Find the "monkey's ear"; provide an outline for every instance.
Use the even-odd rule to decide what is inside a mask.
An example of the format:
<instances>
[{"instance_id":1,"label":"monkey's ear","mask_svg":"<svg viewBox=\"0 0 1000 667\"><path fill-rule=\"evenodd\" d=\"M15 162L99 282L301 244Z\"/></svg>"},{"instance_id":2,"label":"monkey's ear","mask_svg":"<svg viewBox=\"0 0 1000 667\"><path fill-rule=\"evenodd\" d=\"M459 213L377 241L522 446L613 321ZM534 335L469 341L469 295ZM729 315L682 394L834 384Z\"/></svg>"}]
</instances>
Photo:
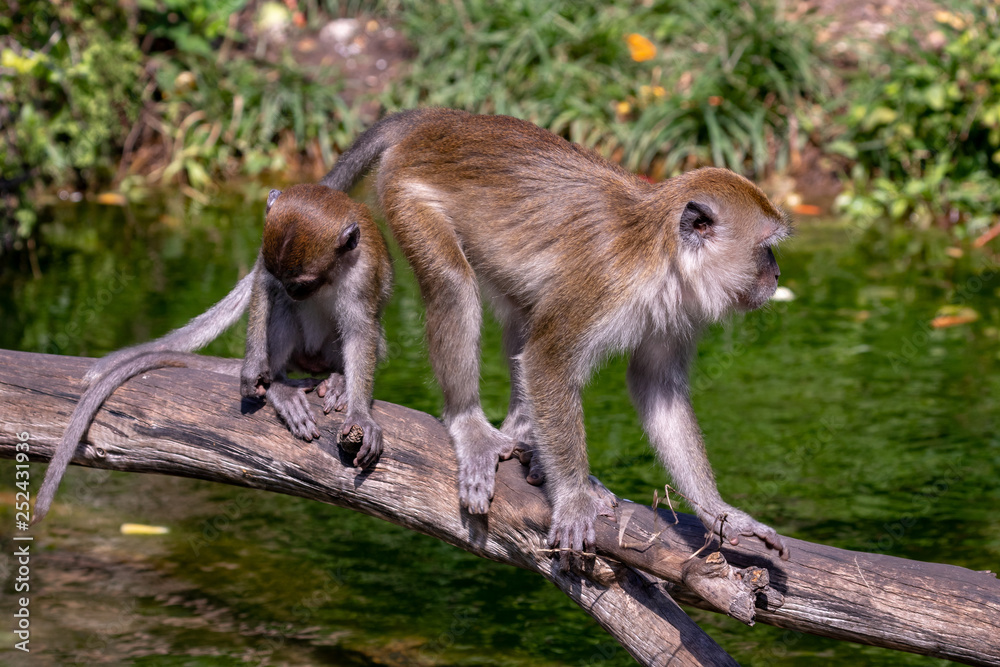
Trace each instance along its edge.
<instances>
[{"instance_id":1,"label":"monkey's ear","mask_svg":"<svg viewBox=\"0 0 1000 667\"><path fill-rule=\"evenodd\" d=\"M708 206L690 200L686 206L680 217L680 234L682 239L698 247L709 237L713 234L713 228L716 222L715 216Z\"/></svg>"},{"instance_id":2,"label":"monkey's ear","mask_svg":"<svg viewBox=\"0 0 1000 667\"><path fill-rule=\"evenodd\" d=\"M360 230L357 223L353 223L342 231L338 239L338 247L344 251L350 251L357 247L360 237Z\"/></svg>"},{"instance_id":3,"label":"monkey's ear","mask_svg":"<svg viewBox=\"0 0 1000 667\"><path fill-rule=\"evenodd\" d=\"M266 213L269 211L274 202L282 193L281 191L276 189L272 189L269 193L267 198L266 207Z\"/></svg>"}]
</instances>

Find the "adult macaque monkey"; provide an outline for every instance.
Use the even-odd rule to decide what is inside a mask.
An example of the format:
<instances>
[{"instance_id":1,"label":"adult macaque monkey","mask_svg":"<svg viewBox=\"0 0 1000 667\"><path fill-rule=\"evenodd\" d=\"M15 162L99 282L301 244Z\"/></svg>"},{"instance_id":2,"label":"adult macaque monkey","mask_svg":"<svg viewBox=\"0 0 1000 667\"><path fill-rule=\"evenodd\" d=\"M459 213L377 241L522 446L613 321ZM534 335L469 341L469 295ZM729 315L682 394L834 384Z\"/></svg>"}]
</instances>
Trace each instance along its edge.
<instances>
[{"instance_id":1,"label":"adult macaque monkey","mask_svg":"<svg viewBox=\"0 0 1000 667\"><path fill-rule=\"evenodd\" d=\"M269 193L261 251L253 270L221 301L183 327L153 341L117 351L96 362L84 377L89 386L81 398L50 463L36 501L33 522L43 519L67 467L101 404L127 379L152 369L173 366L199 368L241 377L241 393L252 398L265 396L294 435L307 441L321 436L304 393L311 382L287 379L288 368L330 375L318 384L317 392L324 397L324 412L347 410L340 432L345 435L358 426L364 435L353 464L366 468L376 462L382 450L382 431L370 414L375 367L385 345L380 316L392 290L392 265L384 240L365 206L321 185L294 185L283 192L274 189ZM203 347L237 321L250 303L245 360L215 360L187 353Z\"/></svg>"},{"instance_id":2,"label":"adult macaque monkey","mask_svg":"<svg viewBox=\"0 0 1000 667\"><path fill-rule=\"evenodd\" d=\"M362 134L320 183L345 192L378 161L377 192L389 225L414 270L425 301L430 358L445 399L444 419L457 451L461 502L472 513L487 513L494 488L496 465L522 441L535 451L529 478L544 475L553 512L549 543L578 551L594 542L594 521L603 504L589 480L580 391L593 369L609 352L632 351L627 383L649 438L682 494L691 500L701 521L736 544L740 536L756 536L787 558L788 550L774 530L724 502L719 495L688 395L688 368L699 330L731 312L752 310L764 304L776 289L779 270L771 248L790 233L789 221L753 183L725 169L702 169L653 185L594 154L520 119L427 108L390 115ZM512 381L511 405L499 431L486 420L478 398L482 283L504 327Z\"/></svg>"}]
</instances>

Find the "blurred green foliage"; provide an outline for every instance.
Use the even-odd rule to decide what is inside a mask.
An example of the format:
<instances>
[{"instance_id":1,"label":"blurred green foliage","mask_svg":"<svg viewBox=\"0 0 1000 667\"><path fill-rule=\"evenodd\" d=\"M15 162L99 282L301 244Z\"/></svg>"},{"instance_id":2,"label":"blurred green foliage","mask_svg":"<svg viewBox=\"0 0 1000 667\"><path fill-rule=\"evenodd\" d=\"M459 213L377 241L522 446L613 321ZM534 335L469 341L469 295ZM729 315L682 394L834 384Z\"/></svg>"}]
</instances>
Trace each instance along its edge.
<instances>
[{"instance_id":1,"label":"blurred green foliage","mask_svg":"<svg viewBox=\"0 0 1000 667\"><path fill-rule=\"evenodd\" d=\"M818 24L807 15L790 19L780 0L511 0L499 4L482 0L315 0L301 4L302 18L313 31L332 17L384 15L404 34L414 50L413 58L378 100L386 110L432 105L519 116L599 151L629 168L660 178L703 164L724 165L757 179L786 168L793 153L811 143L846 166L846 189L837 203L861 231L878 219L900 224L903 229L939 227L958 239L977 236L994 222L1000 196L1000 25L996 0L966 0L936 13L932 27L905 20L855 68L830 58L816 38ZM29 234L37 217L31 193L52 184L93 189L113 185L130 199L140 199L149 185L170 185L203 202L220 181L267 172L286 172L302 154L326 164L360 132L374 101L363 94L346 95L338 73L295 60L290 49L268 44L267 25L276 21L286 32L292 17L284 3L241 0L137 0L133 3L17 0L0 19L0 210L11 222L0 225L4 233Z\"/></svg>"},{"instance_id":2,"label":"blurred green foliage","mask_svg":"<svg viewBox=\"0 0 1000 667\"><path fill-rule=\"evenodd\" d=\"M1 231L29 235L37 217L33 193L51 183L94 189L118 180L118 189L136 199L147 184L178 185L191 197L212 188L214 180L286 168L288 153L274 148L283 141L297 152L314 145L327 163L332 162L335 145L345 146L362 128L358 115L344 103L338 84L318 79L288 58L263 64L242 48L245 41L232 18L246 6L246 0L140 0L133 4L75 0L58 4L37 0L17 0L0 20L0 213L8 220ZM131 159L139 149L146 149L143 171L129 177L119 167L124 155Z\"/></svg>"},{"instance_id":3,"label":"blurred green foliage","mask_svg":"<svg viewBox=\"0 0 1000 667\"><path fill-rule=\"evenodd\" d=\"M407 77L391 90L386 105L394 109L420 105L443 106L522 117L622 161L628 168L668 175L685 167L714 163L759 176L769 166L782 166L796 124L788 122L805 100L823 99L824 91L816 45L808 25L786 21L776 4L768 0L753 5L737 0L626 2L526 0L498 3L477 0L449 3L402 0L400 17L418 52ZM631 54L627 44L631 34L647 45L647 54Z\"/></svg>"},{"instance_id":4,"label":"blurred green foliage","mask_svg":"<svg viewBox=\"0 0 1000 667\"><path fill-rule=\"evenodd\" d=\"M862 226L883 219L924 229L937 225L946 228L959 238L976 236L993 224L1000 205L1000 95L1000 18L996 1L973 0L966 10L939 11L936 15L937 29L932 35L918 35L904 27L890 35L888 45L851 87L848 97L852 102L843 120L847 134L836 144L840 151L855 162L850 182L839 200L842 209Z\"/></svg>"},{"instance_id":5,"label":"blurred green foliage","mask_svg":"<svg viewBox=\"0 0 1000 667\"><path fill-rule=\"evenodd\" d=\"M142 55L134 41L115 38L126 30L124 16L100 2L79 2L70 6L44 2L19 2L13 11L0 17L0 61L0 168L4 189L13 192L3 199L9 215L14 218L23 234L29 232L35 221L35 210L25 198L31 177L78 180L89 182L106 180L117 165L122 141L138 114Z\"/></svg>"}]
</instances>

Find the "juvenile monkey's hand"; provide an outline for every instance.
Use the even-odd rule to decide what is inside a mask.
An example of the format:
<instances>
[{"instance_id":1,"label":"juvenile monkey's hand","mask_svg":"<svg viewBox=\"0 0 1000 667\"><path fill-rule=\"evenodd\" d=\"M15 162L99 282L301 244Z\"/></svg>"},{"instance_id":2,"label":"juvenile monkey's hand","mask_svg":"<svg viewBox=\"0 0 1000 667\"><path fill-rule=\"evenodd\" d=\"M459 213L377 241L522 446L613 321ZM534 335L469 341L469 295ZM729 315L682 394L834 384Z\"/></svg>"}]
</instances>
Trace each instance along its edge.
<instances>
[{"instance_id":1,"label":"juvenile monkey's hand","mask_svg":"<svg viewBox=\"0 0 1000 667\"><path fill-rule=\"evenodd\" d=\"M738 545L740 536L750 536L757 537L770 549L778 551L782 560L788 560L790 556L790 551L783 538L772 528L754 519L746 513L728 505L724 504L714 512L699 512L698 516L709 530L718 535L721 527L723 537L733 545Z\"/></svg>"},{"instance_id":2,"label":"juvenile monkey's hand","mask_svg":"<svg viewBox=\"0 0 1000 667\"><path fill-rule=\"evenodd\" d=\"M316 425L314 417L305 395L305 391L301 388L279 382L271 383L267 390L267 398L274 408L278 415L296 437L308 441L320 438L320 433Z\"/></svg>"},{"instance_id":3,"label":"juvenile monkey's hand","mask_svg":"<svg viewBox=\"0 0 1000 667\"><path fill-rule=\"evenodd\" d=\"M265 396L268 392L268 386L273 382L268 368L259 368L253 367L245 361L241 373L241 378L240 387L242 396L248 398L260 398Z\"/></svg>"},{"instance_id":4,"label":"juvenile monkey's hand","mask_svg":"<svg viewBox=\"0 0 1000 667\"><path fill-rule=\"evenodd\" d=\"M370 415L349 414L341 427L339 442L346 452L357 453L353 462L355 467L368 468L374 465L380 457L383 446L383 431ZM362 431L361 447L357 449L357 443L345 438L353 431Z\"/></svg>"},{"instance_id":5,"label":"juvenile monkey's hand","mask_svg":"<svg viewBox=\"0 0 1000 667\"><path fill-rule=\"evenodd\" d=\"M326 379L317 386L316 391L319 396L325 398L323 410L326 415L333 411L344 411L347 407L347 401L346 382L344 376L338 373L333 373Z\"/></svg>"}]
</instances>

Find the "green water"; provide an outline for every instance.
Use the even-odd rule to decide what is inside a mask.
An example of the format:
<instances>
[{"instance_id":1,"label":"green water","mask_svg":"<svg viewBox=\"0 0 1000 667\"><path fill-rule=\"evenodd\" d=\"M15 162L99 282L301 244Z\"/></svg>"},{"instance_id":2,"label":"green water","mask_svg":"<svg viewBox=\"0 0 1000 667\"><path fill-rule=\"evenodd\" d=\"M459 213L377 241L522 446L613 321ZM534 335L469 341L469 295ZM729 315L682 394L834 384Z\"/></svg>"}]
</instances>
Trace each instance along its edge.
<instances>
[{"instance_id":1,"label":"green water","mask_svg":"<svg viewBox=\"0 0 1000 667\"><path fill-rule=\"evenodd\" d=\"M12 560L0 555L0 662L9 664L272 665L626 665L634 663L594 622L539 576L479 559L434 540L355 513L287 497L174 478L118 474L72 468L50 517L34 530L37 557L32 561L32 652L29 659L11 650ZM946 264L934 258L881 260L845 230L829 224L803 227L781 252L782 280L798 297L708 331L700 346L693 398L723 496L790 536L836 546L997 571L1000 560L1000 372L1000 281L996 265L981 257ZM177 327L224 295L253 261L260 232L263 195L217 208L149 203L127 210L82 204L58 210L43 229L34 279L28 255L6 255L0 281L0 347L93 357ZM597 375L584 396L593 472L619 495L645 501L666 479L647 446L625 392L623 360L612 360ZM692 611L703 627L743 665L927 665L935 660L827 640L760 625L751 629L718 615ZM375 397L437 414L441 400L427 363L418 293L406 266L397 262L397 288L385 320L391 351L378 376ZM485 334L482 394L488 416L500 421L506 406L507 380L495 324ZM0 545L11 554L13 465L0 461ZM940 305L969 305L982 316L973 323L939 331L927 328ZM122 536L117 528L125 521L169 526L170 534L156 537ZM215 354L241 356L243 333L237 330L209 348Z\"/></svg>"}]
</instances>

